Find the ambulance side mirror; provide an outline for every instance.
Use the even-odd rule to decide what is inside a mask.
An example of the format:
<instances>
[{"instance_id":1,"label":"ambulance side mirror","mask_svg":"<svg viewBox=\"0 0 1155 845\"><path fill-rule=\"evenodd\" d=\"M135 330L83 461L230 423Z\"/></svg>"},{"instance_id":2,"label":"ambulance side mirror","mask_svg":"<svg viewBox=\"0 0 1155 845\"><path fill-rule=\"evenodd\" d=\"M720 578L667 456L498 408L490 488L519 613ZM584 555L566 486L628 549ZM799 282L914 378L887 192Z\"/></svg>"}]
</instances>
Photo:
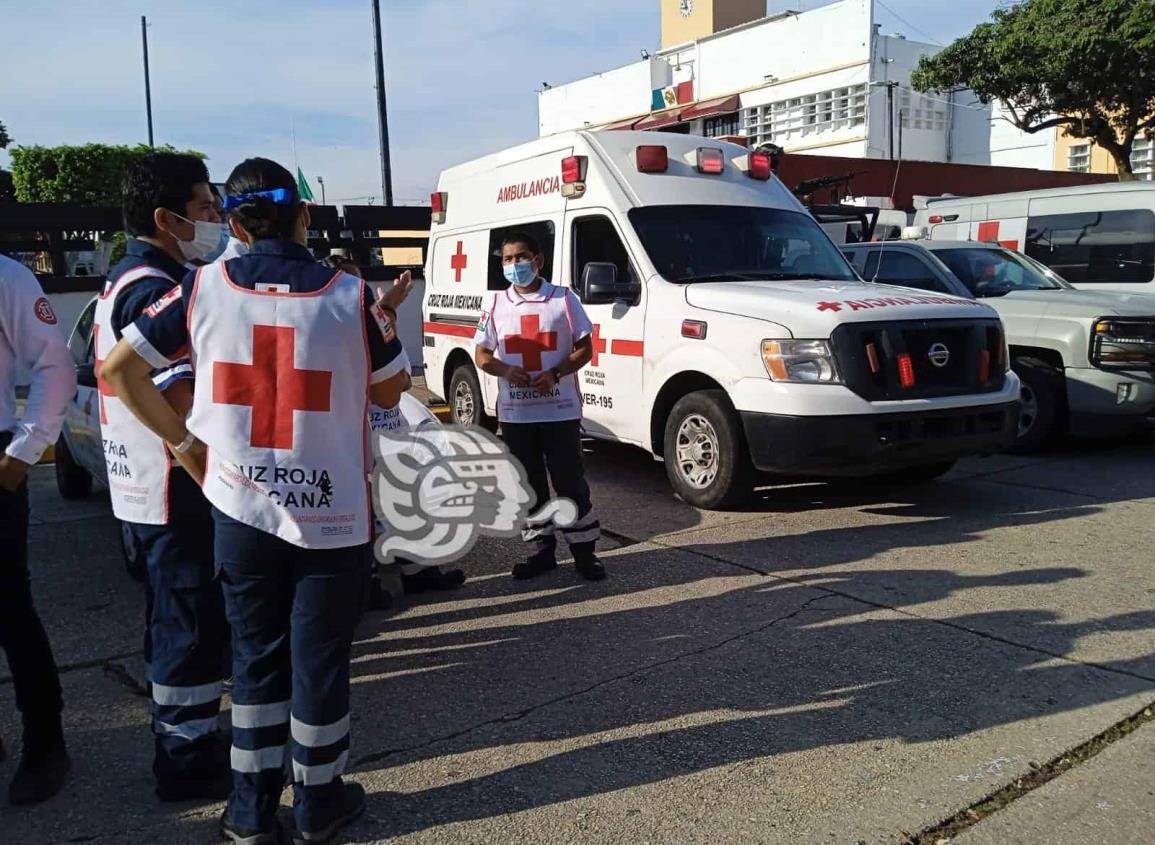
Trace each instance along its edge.
<instances>
[{"instance_id":1,"label":"ambulance side mirror","mask_svg":"<svg viewBox=\"0 0 1155 845\"><path fill-rule=\"evenodd\" d=\"M618 280L617 266L611 262L588 262L583 267L581 279L581 299L586 304L611 304L620 300L635 302L640 291L640 285L631 281L622 282Z\"/></svg>"}]
</instances>

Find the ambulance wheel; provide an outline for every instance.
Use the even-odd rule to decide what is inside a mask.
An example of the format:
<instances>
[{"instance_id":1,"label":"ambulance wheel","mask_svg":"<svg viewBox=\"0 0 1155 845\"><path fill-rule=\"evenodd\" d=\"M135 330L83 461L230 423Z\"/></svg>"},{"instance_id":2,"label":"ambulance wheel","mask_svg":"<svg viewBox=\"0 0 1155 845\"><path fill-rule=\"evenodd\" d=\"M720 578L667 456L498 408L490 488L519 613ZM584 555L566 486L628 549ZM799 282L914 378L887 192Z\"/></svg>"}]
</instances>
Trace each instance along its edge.
<instances>
[{"instance_id":1,"label":"ambulance wheel","mask_svg":"<svg viewBox=\"0 0 1155 845\"><path fill-rule=\"evenodd\" d=\"M462 426L479 426L493 432L497 427L497 419L485 413L484 401L476 371L470 364L461 364L454 371L450 381L448 401L453 423Z\"/></svg>"},{"instance_id":2,"label":"ambulance wheel","mask_svg":"<svg viewBox=\"0 0 1155 845\"><path fill-rule=\"evenodd\" d=\"M753 491L755 476L741 423L722 390L704 390L685 395L675 404L667 419L664 437L664 460L669 480L676 493L689 504L704 509L724 509L737 506L749 498Z\"/></svg>"},{"instance_id":3,"label":"ambulance wheel","mask_svg":"<svg viewBox=\"0 0 1155 845\"><path fill-rule=\"evenodd\" d=\"M55 445L54 454L56 480L59 493L65 499L73 500L85 498L91 494L93 483L93 478L84 468L77 464L68 447L65 439L62 434Z\"/></svg>"},{"instance_id":4,"label":"ambulance wheel","mask_svg":"<svg viewBox=\"0 0 1155 845\"><path fill-rule=\"evenodd\" d=\"M1016 439L1008 451L1017 454L1028 454L1040 451L1054 441L1059 430L1060 412L1065 405L1063 374L1043 361L1027 357L1016 357L1012 363L1012 368L1021 380L1018 431Z\"/></svg>"}]
</instances>

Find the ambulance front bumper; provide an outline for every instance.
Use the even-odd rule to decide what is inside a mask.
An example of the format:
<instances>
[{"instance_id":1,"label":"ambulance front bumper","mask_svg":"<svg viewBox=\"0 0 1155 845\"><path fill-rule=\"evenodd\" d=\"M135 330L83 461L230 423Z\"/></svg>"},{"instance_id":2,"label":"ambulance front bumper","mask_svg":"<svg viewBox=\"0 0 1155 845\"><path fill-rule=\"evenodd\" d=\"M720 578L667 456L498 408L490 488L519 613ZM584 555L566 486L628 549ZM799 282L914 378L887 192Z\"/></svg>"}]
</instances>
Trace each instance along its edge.
<instances>
[{"instance_id":1,"label":"ambulance front bumper","mask_svg":"<svg viewBox=\"0 0 1155 845\"><path fill-rule=\"evenodd\" d=\"M848 477L873 475L924 465L955 460L966 456L999 452L1011 445L1017 434L1018 402L1012 402L941 410L927 410L903 413L841 416L799 416L740 411L753 463L760 471L792 476L817 477Z\"/></svg>"}]
</instances>

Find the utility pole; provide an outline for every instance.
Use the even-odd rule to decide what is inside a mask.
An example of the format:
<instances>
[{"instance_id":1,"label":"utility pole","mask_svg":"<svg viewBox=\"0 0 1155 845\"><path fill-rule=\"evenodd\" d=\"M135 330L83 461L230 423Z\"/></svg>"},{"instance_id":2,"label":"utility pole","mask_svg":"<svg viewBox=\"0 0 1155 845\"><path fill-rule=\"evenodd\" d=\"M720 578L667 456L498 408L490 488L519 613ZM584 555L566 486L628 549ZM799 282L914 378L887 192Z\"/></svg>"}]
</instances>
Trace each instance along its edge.
<instances>
[{"instance_id":1,"label":"utility pole","mask_svg":"<svg viewBox=\"0 0 1155 845\"><path fill-rule=\"evenodd\" d=\"M322 176L318 175L317 180L322 192L322 206L327 205L325 193L325 184Z\"/></svg>"},{"instance_id":2,"label":"utility pole","mask_svg":"<svg viewBox=\"0 0 1155 845\"><path fill-rule=\"evenodd\" d=\"M887 90L888 112L888 135L889 159L893 161L895 157L894 138L894 90L898 83L891 81L886 84Z\"/></svg>"},{"instance_id":3,"label":"utility pole","mask_svg":"<svg viewBox=\"0 0 1155 845\"><path fill-rule=\"evenodd\" d=\"M145 88L148 135L148 144L150 148L154 147L154 139L151 98L147 29L147 18L141 15L141 31L143 51L143 61Z\"/></svg>"},{"instance_id":4,"label":"utility pole","mask_svg":"<svg viewBox=\"0 0 1155 845\"><path fill-rule=\"evenodd\" d=\"M393 206L393 199L388 124L384 75L384 64L382 46L380 0L371 0L372 5L375 43L376 89L379 126L379 135L382 189L386 206Z\"/></svg>"}]
</instances>

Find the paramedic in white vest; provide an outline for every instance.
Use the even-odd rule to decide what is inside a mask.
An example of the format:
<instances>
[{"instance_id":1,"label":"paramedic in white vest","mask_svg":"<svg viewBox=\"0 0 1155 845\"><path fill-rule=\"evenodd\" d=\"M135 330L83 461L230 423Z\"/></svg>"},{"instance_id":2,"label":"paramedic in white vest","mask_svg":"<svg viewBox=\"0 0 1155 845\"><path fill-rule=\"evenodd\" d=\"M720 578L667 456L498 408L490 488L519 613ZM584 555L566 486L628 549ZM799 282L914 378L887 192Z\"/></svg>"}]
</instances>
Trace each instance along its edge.
<instances>
[{"instance_id":1,"label":"paramedic in white vest","mask_svg":"<svg viewBox=\"0 0 1155 845\"><path fill-rule=\"evenodd\" d=\"M578 507L578 522L563 530L579 574L590 580L601 580L607 573L594 553L601 526L592 510L581 450L581 402L576 373L592 359L591 323L575 293L565 288L555 287L540 276L544 260L537 242L525 232L506 236L502 245L503 274L511 286L495 294L488 311L482 313L475 336L477 367L500 379L497 408L503 439L513 455L523 464L540 508L550 500L550 481L557 496L572 500ZM513 576L521 580L556 568L556 536L551 522L543 526L527 526L521 534L531 549L527 560L514 566Z\"/></svg>"},{"instance_id":2,"label":"paramedic in white vest","mask_svg":"<svg viewBox=\"0 0 1155 845\"><path fill-rule=\"evenodd\" d=\"M146 573L145 656L150 684L156 791L161 800L224 800L230 787L227 747L220 732L218 718L229 635L222 595L213 564L213 526L210 507L195 481L177 464L161 439L140 423L111 389L103 371L106 360L126 328L180 283L190 262L210 260L227 243L205 165L195 156L163 152L146 155L128 166L123 182L122 213L128 239L125 257L110 270L95 312L94 335L100 418L113 512L131 533L136 553L143 556ZM182 414L192 406L192 370L183 354L151 373L155 384Z\"/></svg>"},{"instance_id":3,"label":"paramedic in white vest","mask_svg":"<svg viewBox=\"0 0 1155 845\"><path fill-rule=\"evenodd\" d=\"M399 560L397 564L403 589L407 594L451 590L461 586L466 581L464 572L459 568L443 569L438 566L426 566L407 560ZM406 271L386 289L379 291L377 302L396 326L397 310L412 291L412 280L410 272ZM389 410L370 405L368 421L370 432L385 430L396 432L408 430L413 423L403 412L401 404ZM370 609L381 609L387 605L390 596L382 589L377 573L377 562L370 552L370 571L368 605ZM361 278L362 272L356 262L347 256L332 255L322 261L325 266L341 270ZM411 414L416 420L437 419L410 396L409 408L424 411ZM385 527L375 521L375 532L385 531Z\"/></svg>"},{"instance_id":4,"label":"paramedic in white vest","mask_svg":"<svg viewBox=\"0 0 1155 845\"><path fill-rule=\"evenodd\" d=\"M45 800L60 791L70 766L62 730L62 693L50 642L32 600L28 554L29 502L27 472L56 439L76 385L75 368L53 309L33 273L20 263L0 255L0 641L12 678L16 705L23 722L22 756L8 791L10 803L23 806ZM18 382L30 385L23 415L17 416L16 389Z\"/></svg>"},{"instance_id":5,"label":"paramedic in white vest","mask_svg":"<svg viewBox=\"0 0 1155 845\"><path fill-rule=\"evenodd\" d=\"M366 419L369 403L392 409L409 385L409 364L393 327L361 278L323 267L306 248L309 208L300 200L293 175L274 161L256 158L238 164L227 181L225 203L233 233L251 246L249 254L201 268L130 327L105 365L106 376L139 419L166 441L202 486L214 509L216 562L233 631L232 752L233 788L221 822L221 834L233 842L257 844L280 842L276 814L283 786L285 758L291 759L297 842L325 842L364 810L364 789L341 779L349 757L350 653L371 523ZM150 369L172 364L187 353L194 365L195 387L192 412L187 421L167 404L149 377Z\"/></svg>"}]
</instances>

